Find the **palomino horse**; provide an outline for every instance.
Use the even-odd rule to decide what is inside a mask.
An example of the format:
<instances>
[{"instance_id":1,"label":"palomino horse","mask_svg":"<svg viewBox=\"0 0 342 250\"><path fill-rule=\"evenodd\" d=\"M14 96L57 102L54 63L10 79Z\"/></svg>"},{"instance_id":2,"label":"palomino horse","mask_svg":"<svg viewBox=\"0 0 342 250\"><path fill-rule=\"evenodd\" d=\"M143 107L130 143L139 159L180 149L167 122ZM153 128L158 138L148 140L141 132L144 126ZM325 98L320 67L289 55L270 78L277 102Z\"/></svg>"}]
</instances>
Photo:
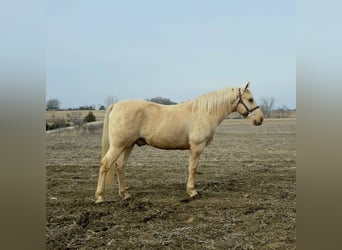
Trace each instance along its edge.
<instances>
[{"instance_id":1,"label":"palomino horse","mask_svg":"<svg viewBox=\"0 0 342 250\"><path fill-rule=\"evenodd\" d=\"M105 190L113 185L115 170L119 186L119 194L123 199L127 199L131 196L127 191L124 173L124 168L127 160L135 144L140 146L145 145L149 145L160 149L173 150L177 149L182 150L186 149L190 150L187 187L187 192L192 198L198 194L195 188L195 174L202 151L212 140L216 129L226 116L232 112L237 112L246 117L250 114L254 125L261 125L263 121L263 114L259 106L257 106L247 83L245 87L241 88L229 88L209 93L188 101L175 105L163 105L141 100L128 100L119 102L111 105L107 108L104 123L102 142L102 158L99 171L98 183L96 193L96 204L105 201Z\"/></svg>"}]
</instances>

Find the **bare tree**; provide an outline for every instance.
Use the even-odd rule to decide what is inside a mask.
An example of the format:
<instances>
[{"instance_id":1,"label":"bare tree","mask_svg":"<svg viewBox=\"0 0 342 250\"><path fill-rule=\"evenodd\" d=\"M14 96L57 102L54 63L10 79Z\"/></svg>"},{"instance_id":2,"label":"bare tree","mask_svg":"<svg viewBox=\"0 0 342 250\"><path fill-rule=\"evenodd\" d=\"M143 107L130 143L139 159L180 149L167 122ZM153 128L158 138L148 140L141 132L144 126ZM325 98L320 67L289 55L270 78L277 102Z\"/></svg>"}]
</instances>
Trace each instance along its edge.
<instances>
[{"instance_id":1,"label":"bare tree","mask_svg":"<svg viewBox=\"0 0 342 250\"><path fill-rule=\"evenodd\" d=\"M108 96L107 97L104 101L105 102L105 106L107 107L112 104L117 102L118 100L117 98L110 95Z\"/></svg>"},{"instance_id":2,"label":"bare tree","mask_svg":"<svg viewBox=\"0 0 342 250\"><path fill-rule=\"evenodd\" d=\"M261 97L261 100L260 107L263 112L265 117L268 118L270 117L270 114L273 108L275 99L276 98L272 97L266 96L268 97Z\"/></svg>"},{"instance_id":3,"label":"bare tree","mask_svg":"<svg viewBox=\"0 0 342 250\"><path fill-rule=\"evenodd\" d=\"M288 105L283 105L285 104L282 105L276 109L279 111L289 111L290 109L286 106Z\"/></svg>"},{"instance_id":4,"label":"bare tree","mask_svg":"<svg viewBox=\"0 0 342 250\"><path fill-rule=\"evenodd\" d=\"M48 110L59 109L60 107L60 101L58 99L54 98L53 99L49 99L46 104L46 109Z\"/></svg>"}]
</instances>

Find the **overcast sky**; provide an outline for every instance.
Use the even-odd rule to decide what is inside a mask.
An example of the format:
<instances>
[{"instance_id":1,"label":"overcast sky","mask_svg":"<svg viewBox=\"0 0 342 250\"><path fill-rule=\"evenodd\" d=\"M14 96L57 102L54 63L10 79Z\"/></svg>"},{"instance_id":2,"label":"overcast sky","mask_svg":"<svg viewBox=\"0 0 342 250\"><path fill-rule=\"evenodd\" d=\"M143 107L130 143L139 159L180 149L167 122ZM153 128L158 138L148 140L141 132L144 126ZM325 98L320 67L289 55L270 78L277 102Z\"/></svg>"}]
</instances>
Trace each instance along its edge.
<instances>
[{"instance_id":1,"label":"overcast sky","mask_svg":"<svg viewBox=\"0 0 342 250\"><path fill-rule=\"evenodd\" d=\"M58 0L47 0L47 24L46 99L56 98L60 100L62 108L77 107L84 105L103 105L107 96L113 96L120 100L135 98L143 99L159 96L165 97L177 102L194 98L204 93L227 87L243 86L247 81L251 81L251 89L257 101L262 97L271 96L275 97L275 108L284 105L290 108L296 108L296 85L295 0L276 1L272 0L229 0L202 1L196 0L152 1Z\"/></svg>"}]
</instances>

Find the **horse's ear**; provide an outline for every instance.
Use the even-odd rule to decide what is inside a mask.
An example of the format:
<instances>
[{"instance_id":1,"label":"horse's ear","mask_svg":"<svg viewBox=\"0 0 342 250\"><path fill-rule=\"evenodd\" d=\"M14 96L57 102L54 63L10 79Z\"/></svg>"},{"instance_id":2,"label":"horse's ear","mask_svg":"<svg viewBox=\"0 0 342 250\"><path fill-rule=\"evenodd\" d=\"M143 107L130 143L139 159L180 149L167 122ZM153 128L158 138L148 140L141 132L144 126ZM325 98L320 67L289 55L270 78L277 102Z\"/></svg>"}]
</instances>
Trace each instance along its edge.
<instances>
[{"instance_id":1,"label":"horse's ear","mask_svg":"<svg viewBox=\"0 0 342 250\"><path fill-rule=\"evenodd\" d=\"M247 90L250 84L250 82L247 82L247 83L244 89Z\"/></svg>"}]
</instances>

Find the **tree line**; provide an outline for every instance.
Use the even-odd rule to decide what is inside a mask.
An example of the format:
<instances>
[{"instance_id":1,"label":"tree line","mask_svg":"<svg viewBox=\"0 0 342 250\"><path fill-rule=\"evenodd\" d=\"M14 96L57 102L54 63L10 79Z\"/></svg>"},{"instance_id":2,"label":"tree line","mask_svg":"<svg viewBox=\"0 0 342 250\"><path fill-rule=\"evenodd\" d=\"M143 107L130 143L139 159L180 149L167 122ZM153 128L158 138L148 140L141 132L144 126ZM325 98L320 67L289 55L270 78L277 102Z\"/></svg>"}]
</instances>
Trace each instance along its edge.
<instances>
[{"instance_id":1,"label":"tree line","mask_svg":"<svg viewBox=\"0 0 342 250\"><path fill-rule=\"evenodd\" d=\"M46 103L46 110L61 110L61 102L56 98L51 98L53 99L49 99ZM154 97L152 98L147 98L144 100L148 101L161 104L168 105L173 105L178 103L172 101L168 98L160 97ZM105 110L106 106L117 102L119 100L118 99L112 96L108 96L104 101L105 105L100 105L98 109L99 110ZM96 110L96 106L94 105L86 105L76 108L68 108L65 110Z\"/></svg>"},{"instance_id":2,"label":"tree line","mask_svg":"<svg viewBox=\"0 0 342 250\"><path fill-rule=\"evenodd\" d=\"M283 106L276 108L278 109L274 109L274 105L275 99L274 97L265 96L267 97L262 97L261 96L259 105L263 112L266 118L270 117L270 114L272 110L283 111L288 111L291 109L288 109L286 105L281 105ZM168 105L173 105L178 103L172 101L168 98L160 97L154 97L152 98L147 98L144 100L148 101L161 104ZM53 99L48 100L46 104L46 110L60 110L60 107L61 103L57 98L53 98ZM112 96L108 96L104 101L106 105L101 105L99 106L99 110L105 110L106 106L107 106L118 101L118 99ZM69 110L96 110L96 109L95 105L84 105L86 106L81 106L77 108L71 109L73 108L66 109Z\"/></svg>"}]
</instances>

